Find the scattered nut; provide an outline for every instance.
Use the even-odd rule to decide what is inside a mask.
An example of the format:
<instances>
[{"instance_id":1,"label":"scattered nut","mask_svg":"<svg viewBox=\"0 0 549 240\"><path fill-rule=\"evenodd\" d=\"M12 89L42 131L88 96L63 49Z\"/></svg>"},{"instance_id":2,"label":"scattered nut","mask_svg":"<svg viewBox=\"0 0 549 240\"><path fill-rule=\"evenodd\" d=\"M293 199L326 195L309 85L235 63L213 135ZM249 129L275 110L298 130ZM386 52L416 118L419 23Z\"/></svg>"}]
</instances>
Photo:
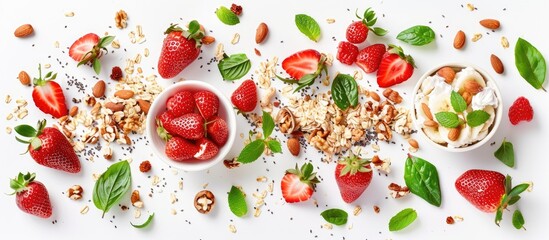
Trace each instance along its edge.
<instances>
[{"instance_id":1,"label":"scattered nut","mask_svg":"<svg viewBox=\"0 0 549 240\"><path fill-rule=\"evenodd\" d=\"M128 18L127 13L123 10L119 10L115 15L115 19L116 27L120 29L126 28L127 26L127 22Z\"/></svg>"},{"instance_id":2,"label":"scattered nut","mask_svg":"<svg viewBox=\"0 0 549 240\"><path fill-rule=\"evenodd\" d=\"M424 113L429 120L433 120L433 116L428 105L425 103L423 103L421 104L423 113Z\"/></svg>"},{"instance_id":3,"label":"scattered nut","mask_svg":"<svg viewBox=\"0 0 549 240\"><path fill-rule=\"evenodd\" d=\"M298 156L300 152L300 148L301 146L298 139L293 137L288 139L287 144L288 149L293 156Z\"/></svg>"},{"instance_id":4,"label":"scattered nut","mask_svg":"<svg viewBox=\"0 0 549 240\"><path fill-rule=\"evenodd\" d=\"M482 38L482 34L478 33L477 33L475 34L474 34L472 39L470 39L474 42L476 42Z\"/></svg>"},{"instance_id":5,"label":"scattered nut","mask_svg":"<svg viewBox=\"0 0 549 240\"><path fill-rule=\"evenodd\" d=\"M34 31L33 26L29 24L25 24L20 26L14 31L14 36L19 38L23 38L28 36L32 34Z\"/></svg>"},{"instance_id":6,"label":"scattered nut","mask_svg":"<svg viewBox=\"0 0 549 240\"><path fill-rule=\"evenodd\" d=\"M469 11L474 11L476 9L473 4L469 3L466 5Z\"/></svg>"},{"instance_id":7,"label":"scattered nut","mask_svg":"<svg viewBox=\"0 0 549 240\"><path fill-rule=\"evenodd\" d=\"M107 102L106 104L105 102L105 107L109 109L113 112L121 111L124 110L124 105L123 103L119 103Z\"/></svg>"},{"instance_id":8,"label":"scattered nut","mask_svg":"<svg viewBox=\"0 0 549 240\"><path fill-rule=\"evenodd\" d=\"M498 20L494 19L484 19L479 22L482 26L487 28L490 29L494 30L499 28L500 26L500 22Z\"/></svg>"},{"instance_id":9,"label":"scattered nut","mask_svg":"<svg viewBox=\"0 0 549 240\"><path fill-rule=\"evenodd\" d=\"M502 36L501 39L501 44L504 49L509 48L509 43L506 37L504 36Z\"/></svg>"},{"instance_id":10,"label":"scattered nut","mask_svg":"<svg viewBox=\"0 0 549 240\"><path fill-rule=\"evenodd\" d=\"M31 81L30 77L27 72L23 71L21 71L18 76L19 80L20 81L22 85L29 86L31 85Z\"/></svg>"},{"instance_id":11,"label":"scattered nut","mask_svg":"<svg viewBox=\"0 0 549 240\"><path fill-rule=\"evenodd\" d=\"M203 190L199 192L195 195L194 201L194 205L196 209L199 213L206 214L210 212L213 208L215 204L215 198L212 192L208 190Z\"/></svg>"},{"instance_id":12,"label":"scattered nut","mask_svg":"<svg viewBox=\"0 0 549 240\"><path fill-rule=\"evenodd\" d=\"M496 73L501 74L504 72L504 67L502 62L499 57L495 56L497 55L492 54L490 58L490 61L493 68Z\"/></svg>"},{"instance_id":13,"label":"scattered nut","mask_svg":"<svg viewBox=\"0 0 549 240\"><path fill-rule=\"evenodd\" d=\"M466 37L464 32L460 30L456 34L453 45L455 49L462 49L465 44Z\"/></svg>"},{"instance_id":14,"label":"scattered nut","mask_svg":"<svg viewBox=\"0 0 549 240\"><path fill-rule=\"evenodd\" d=\"M223 161L223 165L224 164L226 168L231 169L236 168L240 166L240 162L237 161L237 158L232 158L234 159L227 159Z\"/></svg>"},{"instance_id":15,"label":"scattered nut","mask_svg":"<svg viewBox=\"0 0 549 240\"><path fill-rule=\"evenodd\" d=\"M328 18L327 20L326 18L326 22L329 24L331 24L335 23L336 20L332 18Z\"/></svg>"},{"instance_id":16,"label":"scattered nut","mask_svg":"<svg viewBox=\"0 0 549 240\"><path fill-rule=\"evenodd\" d=\"M408 141L409 145L414 148L418 149L419 148L419 144L418 143L415 139L411 138L409 138Z\"/></svg>"},{"instance_id":17,"label":"scattered nut","mask_svg":"<svg viewBox=\"0 0 549 240\"><path fill-rule=\"evenodd\" d=\"M394 103L397 104L401 103L403 99L402 98L399 93L391 88L388 88L383 91L383 95L389 100Z\"/></svg>"},{"instance_id":18,"label":"scattered nut","mask_svg":"<svg viewBox=\"0 0 549 240\"><path fill-rule=\"evenodd\" d=\"M267 25L263 22L261 23L260 23L256 30L256 33L255 40L257 44L261 44L266 38L268 34L269 30Z\"/></svg>"},{"instance_id":19,"label":"scattered nut","mask_svg":"<svg viewBox=\"0 0 549 240\"><path fill-rule=\"evenodd\" d=\"M215 42L216 39L212 36L204 36L201 40L202 44L207 45L209 45Z\"/></svg>"},{"instance_id":20,"label":"scattered nut","mask_svg":"<svg viewBox=\"0 0 549 240\"><path fill-rule=\"evenodd\" d=\"M67 17L74 17L75 15L75 13L73 12L66 12L65 15Z\"/></svg>"},{"instance_id":21,"label":"scattered nut","mask_svg":"<svg viewBox=\"0 0 549 240\"><path fill-rule=\"evenodd\" d=\"M483 90L483 87L476 81L471 79L464 81L464 89L465 91L470 93L474 96L475 95Z\"/></svg>"},{"instance_id":22,"label":"scattered nut","mask_svg":"<svg viewBox=\"0 0 549 240\"><path fill-rule=\"evenodd\" d=\"M460 134L460 129L458 128L451 128L448 134L448 139L452 141L456 141L459 138Z\"/></svg>"},{"instance_id":23,"label":"scattered nut","mask_svg":"<svg viewBox=\"0 0 549 240\"><path fill-rule=\"evenodd\" d=\"M139 167L140 171L144 173L149 172L151 169L151 165L150 161L147 160L142 162L141 163Z\"/></svg>"},{"instance_id":24,"label":"scattered nut","mask_svg":"<svg viewBox=\"0 0 549 240\"><path fill-rule=\"evenodd\" d=\"M448 216L446 219L446 223L450 225L455 223L455 221L453 217L452 216Z\"/></svg>"},{"instance_id":25,"label":"scattered nut","mask_svg":"<svg viewBox=\"0 0 549 240\"><path fill-rule=\"evenodd\" d=\"M77 114L79 109L78 106L72 106L69 111L69 116L73 117L77 115L75 114Z\"/></svg>"},{"instance_id":26,"label":"scattered nut","mask_svg":"<svg viewBox=\"0 0 549 240\"><path fill-rule=\"evenodd\" d=\"M120 81L122 79L123 75L121 68L117 66L116 66L112 68L110 76L111 79L116 81Z\"/></svg>"},{"instance_id":27,"label":"scattered nut","mask_svg":"<svg viewBox=\"0 0 549 240\"><path fill-rule=\"evenodd\" d=\"M438 123L433 120L429 119L428 119L424 121L424 126L429 127L436 128L438 127Z\"/></svg>"},{"instance_id":28,"label":"scattered nut","mask_svg":"<svg viewBox=\"0 0 549 240\"><path fill-rule=\"evenodd\" d=\"M377 102L380 102L381 100L380 96L374 91L368 91L368 96L370 97Z\"/></svg>"},{"instance_id":29,"label":"scattered nut","mask_svg":"<svg viewBox=\"0 0 549 240\"><path fill-rule=\"evenodd\" d=\"M93 96L97 98L100 98L104 96L105 94L106 85L104 81L102 80L98 80L100 81L97 81L92 90Z\"/></svg>"},{"instance_id":30,"label":"scattered nut","mask_svg":"<svg viewBox=\"0 0 549 240\"><path fill-rule=\"evenodd\" d=\"M145 100L139 99L138 98L137 102L141 110L146 114L148 114L151 104L150 102Z\"/></svg>"},{"instance_id":31,"label":"scattered nut","mask_svg":"<svg viewBox=\"0 0 549 240\"><path fill-rule=\"evenodd\" d=\"M232 41L231 39L231 44L232 44L234 45L238 43L240 39L240 35L239 33L235 33L233 36Z\"/></svg>"},{"instance_id":32,"label":"scattered nut","mask_svg":"<svg viewBox=\"0 0 549 240\"><path fill-rule=\"evenodd\" d=\"M131 195L131 200L130 198L132 205L139 201L140 201L140 194L138 190L134 190Z\"/></svg>"},{"instance_id":33,"label":"scattered nut","mask_svg":"<svg viewBox=\"0 0 549 240\"><path fill-rule=\"evenodd\" d=\"M395 199L397 199L405 196L409 194L410 192L409 188L406 186L401 186L395 183L391 183L388 187L391 193L391 196Z\"/></svg>"},{"instance_id":34,"label":"scattered nut","mask_svg":"<svg viewBox=\"0 0 549 240\"><path fill-rule=\"evenodd\" d=\"M111 147L107 145L108 146L103 146L102 151L103 157L107 160L111 160L113 156L113 152Z\"/></svg>"},{"instance_id":35,"label":"scattered nut","mask_svg":"<svg viewBox=\"0 0 549 240\"><path fill-rule=\"evenodd\" d=\"M467 105L470 105L472 101L472 94L466 91L462 92L464 93L461 93L462 96L466 102Z\"/></svg>"},{"instance_id":36,"label":"scattered nut","mask_svg":"<svg viewBox=\"0 0 549 240\"><path fill-rule=\"evenodd\" d=\"M137 208L139 209L144 207L144 203L142 201L138 201L132 204L132 205Z\"/></svg>"},{"instance_id":37,"label":"scattered nut","mask_svg":"<svg viewBox=\"0 0 549 240\"><path fill-rule=\"evenodd\" d=\"M254 51L257 56L261 56L261 52L256 48L254 48Z\"/></svg>"},{"instance_id":38,"label":"scattered nut","mask_svg":"<svg viewBox=\"0 0 549 240\"><path fill-rule=\"evenodd\" d=\"M286 107L280 109L276 117L276 123L282 133L287 134L294 132L298 127L295 121L295 119L291 111Z\"/></svg>"},{"instance_id":39,"label":"scattered nut","mask_svg":"<svg viewBox=\"0 0 549 240\"><path fill-rule=\"evenodd\" d=\"M70 187L67 192L68 192L68 197L72 200L78 200L82 198L83 190L83 188L79 185L75 185L71 187Z\"/></svg>"},{"instance_id":40,"label":"scattered nut","mask_svg":"<svg viewBox=\"0 0 549 240\"><path fill-rule=\"evenodd\" d=\"M88 95L84 100L86 104L87 105L91 107L95 105L96 104L96 100L95 97L91 96Z\"/></svg>"},{"instance_id":41,"label":"scattered nut","mask_svg":"<svg viewBox=\"0 0 549 240\"><path fill-rule=\"evenodd\" d=\"M119 91L115 92L114 96L125 100L129 99L133 97L135 93L131 90L117 90Z\"/></svg>"},{"instance_id":42,"label":"scattered nut","mask_svg":"<svg viewBox=\"0 0 549 240\"><path fill-rule=\"evenodd\" d=\"M446 83L451 84L452 84L453 81L455 77L456 73L454 69L450 67L443 67L437 71L437 75L438 75L444 78Z\"/></svg>"},{"instance_id":43,"label":"scattered nut","mask_svg":"<svg viewBox=\"0 0 549 240\"><path fill-rule=\"evenodd\" d=\"M374 205L373 208L374 211L377 215L380 211L380 208L376 205Z\"/></svg>"}]
</instances>

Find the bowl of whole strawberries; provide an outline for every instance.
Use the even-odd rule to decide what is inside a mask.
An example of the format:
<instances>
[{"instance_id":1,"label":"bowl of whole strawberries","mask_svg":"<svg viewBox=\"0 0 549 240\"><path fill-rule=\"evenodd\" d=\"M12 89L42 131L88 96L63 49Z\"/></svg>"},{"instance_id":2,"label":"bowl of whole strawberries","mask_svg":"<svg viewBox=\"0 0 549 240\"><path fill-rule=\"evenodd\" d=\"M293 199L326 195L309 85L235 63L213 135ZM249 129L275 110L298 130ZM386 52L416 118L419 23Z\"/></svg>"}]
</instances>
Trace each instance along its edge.
<instances>
[{"instance_id":1,"label":"bowl of whole strawberries","mask_svg":"<svg viewBox=\"0 0 549 240\"><path fill-rule=\"evenodd\" d=\"M169 87L159 94L151 106L147 118L147 131L154 154L170 166L186 171L199 171L207 169L224 159L234 143L236 126L236 117L230 101L218 90L208 83L194 80L185 80Z\"/></svg>"}]
</instances>

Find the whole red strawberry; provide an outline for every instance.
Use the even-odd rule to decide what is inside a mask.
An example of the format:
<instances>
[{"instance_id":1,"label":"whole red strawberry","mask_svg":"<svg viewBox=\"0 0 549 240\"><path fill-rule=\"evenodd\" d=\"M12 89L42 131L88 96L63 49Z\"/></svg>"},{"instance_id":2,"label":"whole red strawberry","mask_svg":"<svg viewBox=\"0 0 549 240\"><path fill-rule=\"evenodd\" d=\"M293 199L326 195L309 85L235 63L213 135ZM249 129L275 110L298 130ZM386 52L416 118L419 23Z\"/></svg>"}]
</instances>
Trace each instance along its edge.
<instances>
[{"instance_id":1,"label":"whole red strawberry","mask_svg":"<svg viewBox=\"0 0 549 240\"><path fill-rule=\"evenodd\" d=\"M386 88L403 82L409 79L412 75L415 67L413 58L409 55L405 55L402 48L393 45L389 45L389 49L387 53L383 58L380 64L379 69L377 73L377 82L379 87Z\"/></svg>"},{"instance_id":2,"label":"whole red strawberry","mask_svg":"<svg viewBox=\"0 0 549 240\"><path fill-rule=\"evenodd\" d=\"M361 50L360 51L356 59L356 65L360 67L365 73L370 73L374 72L378 70L383 57L386 52L386 46L383 44L375 44L367 47Z\"/></svg>"},{"instance_id":3,"label":"whole red strawberry","mask_svg":"<svg viewBox=\"0 0 549 240\"><path fill-rule=\"evenodd\" d=\"M220 147L224 146L227 141L228 137L228 126L226 122L226 121L219 117L214 117L211 121L207 123L207 134L208 138L212 140L216 145Z\"/></svg>"},{"instance_id":4,"label":"whole red strawberry","mask_svg":"<svg viewBox=\"0 0 549 240\"><path fill-rule=\"evenodd\" d=\"M193 95L193 93L189 91L180 91L175 94L168 99L166 103L166 107L168 111L172 113L173 116L178 117L188 113L192 113L194 112L195 102Z\"/></svg>"},{"instance_id":5,"label":"whole red strawberry","mask_svg":"<svg viewBox=\"0 0 549 240\"><path fill-rule=\"evenodd\" d=\"M234 91L231 97L231 101L235 107L239 109L242 112L250 112L254 110L257 104L257 89L255 83L251 80L246 80Z\"/></svg>"},{"instance_id":6,"label":"whole red strawberry","mask_svg":"<svg viewBox=\"0 0 549 240\"><path fill-rule=\"evenodd\" d=\"M534 114L532 106L530 104L529 100L522 96L518 98L517 98L509 109L509 113L508 114L510 122L514 125L516 125L520 122L522 121L526 121L528 122L532 120Z\"/></svg>"},{"instance_id":7,"label":"whole red strawberry","mask_svg":"<svg viewBox=\"0 0 549 240\"><path fill-rule=\"evenodd\" d=\"M168 79L176 76L195 60L197 59L200 53L201 44L201 40L204 34L200 29L200 25L195 19L189 23L189 29L187 32L175 24L170 26L165 32L166 36L163 43L158 64L158 70L160 75L164 78Z\"/></svg>"},{"instance_id":8,"label":"whole red strawberry","mask_svg":"<svg viewBox=\"0 0 549 240\"><path fill-rule=\"evenodd\" d=\"M339 43L336 57L340 62L348 65L352 65L356 60L359 50L358 52L358 47L351 43L344 41L343 41Z\"/></svg>"},{"instance_id":9,"label":"whole red strawberry","mask_svg":"<svg viewBox=\"0 0 549 240\"><path fill-rule=\"evenodd\" d=\"M36 175L33 173L28 173L24 175L20 172L17 177L13 179L10 179L10 187L16 192L12 193L16 195L16 203L19 208L24 212L43 218L49 218L52 214L52 208L48 192L44 185L40 182L35 180Z\"/></svg>"},{"instance_id":10,"label":"whole red strawberry","mask_svg":"<svg viewBox=\"0 0 549 240\"><path fill-rule=\"evenodd\" d=\"M175 134L185 139L192 140L196 140L201 138L205 136L205 131L204 120L200 114L196 113L190 113L174 119L164 128L169 129L169 133Z\"/></svg>"},{"instance_id":11,"label":"whole red strawberry","mask_svg":"<svg viewBox=\"0 0 549 240\"><path fill-rule=\"evenodd\" d=\"M314 168L311 163L306 163L299 169L296 163L295 169L288 169L281 182L281 189L283 197L287 203L292 203L299 202L308 200L313 195L315 188L316 184L320 182L315 173L313 172Z\"/></svg>"},{"instance_id":12,"label":"whole red strawberry","mask_svg":"<svg viewBox=\"0 0 549 240\"><path fill-rule=\"evenodd\" d=\"M199 150L199 147L195 145L189 141L177 136L173 136L168 139L165 148L165 152L167 157L175 161L181 161L192 160Z\"/></svg>"},{"instance_id":13,"label":"whole red strawberry","mask_svg":"<svg viewBox=\"0 0 549 240\"><path fill-rule=\"evenodd\" d=\"M59 118L68 114L67 107L65 103L65 97L63 91L61 87L57 82L53 81L58 75L48 71L43 80L41 70L41 65L39 65L39 78L33 78L34 88L32 94L33 101L38 108L43 112L47 114L51 114L54 118Z\"/></svg>"},{"instance_id":14,"label":"whole red strawberry","mask_svg":"<svg viewBox=\"0 0 549 240\"><path fill-rule=\"evenodd\" d=\"M351 203L358 199L366 189L369 185L371 181L373 176L369 160L359 158L358 156L352 155L338 162L338 163L335 169L335 178L341 194L343 200L347 203Z\"/></svg>"},{"instance_id":15,"label":"whole red strawberry","mask_svg":"<svg viewBox=\"0 0 549 240\"><path fill-rule=\"evenodd\" d=\"M173 119L175 119L175 116L168 111L166 111L159 115L156 119L157 128L156 129L158 135L162 140L167 141L172 137L171 133L173 132L173 129L166 129L172 126L170 124Z\"/></svg>"},{"instance_id":16,"label":"whole red strawberry","mask_svg":"<svg viewBox=\"0 0 549 240\"><path fill-rule=\"evenodd\" d=\"M199 91L195 93L194 94L194 98L197 108L204 119L208 120L217 115L219 107L219 100L217 96L213 93L209 91Z\"/></svg>"},{"instance_id":17,"label":"whole red strawberry","mask_svg":"<svg viewBox=\"0 0 549 240\"><path fill-rule=\"evenodd\" d=\"M71 173L79 173L81 168L80 162L72 146L65 136L56 128L50 127L46 127L46 121L44 120L39 121L36 129L28 125L19 125L13 129L21 136L29 138L27 141L16 137L17 141L28 144L28 150L32 158L39 164L44 166Z\"/></svg>"},{"instance_id":18,"label":"whole red strawberry","mask_svg":"<svg viewBox=\"0 0 549 240\"><path fill-rule=\"evenodd\" d=\"M103 50L107 52L106 47L114 40L115 36L106 36L101 38L96 34L92 33L88 33L77 40L72 44L69 50L69 56L78 62L78 66L85 64L90 63L97 74L99 74L101 69L101 64L99 60L103 54Z\"/></svg>"},{"instance_id":19,"label":"whole red strawberry","mask_svg":"<svg viewBox=\"0 0 549 240\"><path fill-rule=\"evenodd\" d=\"M195 158L201 160L209 160L215 157L217 154L219 150L218 146L217 146L211 141L205 138L203 138L196 141L196 143L199 147L199 151L194 155Z\"/></svg>"},{"instance_id":20,"label":"whole red strawberry","mask_svg":"<svg viewBox=\"0 0 549 240\"><path fill-rule=\"evenodd\" d=\"M346 31L346 39L351 43L358 44L364 42L367 38L369 30L375 33L376 35L381 36L386 35L387 31L381 28L377 27L372 27L377 21L374 11L369 8L364 12L362 17L357 14L356 15L361 21L354 22L349 25Z\"/></svg>"}]
</instances>

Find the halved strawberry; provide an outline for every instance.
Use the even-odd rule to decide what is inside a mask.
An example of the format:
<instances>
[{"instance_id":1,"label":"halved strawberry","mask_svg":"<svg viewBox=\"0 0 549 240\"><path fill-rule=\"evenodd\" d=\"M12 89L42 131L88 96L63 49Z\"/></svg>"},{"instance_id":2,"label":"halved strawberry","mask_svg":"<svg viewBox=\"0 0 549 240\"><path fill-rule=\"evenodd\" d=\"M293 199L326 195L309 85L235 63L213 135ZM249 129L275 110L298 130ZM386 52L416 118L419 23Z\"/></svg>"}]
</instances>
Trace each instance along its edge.
<instances>
[{"instance_id":1,"label":"halved strawberry","mask_svg":"<svg viewBox=\"0 0 549 240\"><path fill-rule=\"evenodd\" d=\"M92 33L88 33L77 40L72 44L69 50L69 56L78 62L78 66L84 64L91 63L94 70L98 75L100 73L101 65L99 59L103 54L103 50L107 51L106 47L114 40L115 36L106 36L101 38L96 34Z\"/></svg>"},{"instance_id":2,"label":"halved strawberry","mask_svg":"<svg viewBox=\"0 0 549 240\"><path fill-rule=\"evenodd\" d=\"M32 93L32 97L35 104L41 111L47 114L51 114L54 118L59 118L68 114L67 107L65 103L65 97L63 91L61 87L58 83L53 81L56 78L57 74L52 74L52 72L48 72L42 80L41 71L41 65L39 65L39 78L34 78L33 82L35 86Z\"/></svg>"},{"instance_id":3,"label":"halved strawberry","mask_svg":"<svg viewBox=\"0 0 549 240\"><path fill-rule=\"evenodd\" d=\"M379 87L386 88L403 82L409 79L412 75L415 67L413 58L409 55L405 55L401 47L398 47L393 45L389 45L389 49L387 53L383 58L379 67L377 74L377 82Z\"/></svg>"},{"instance_id":4,"label":"halved strawberry","mask_svg":"<svg viewBox=\"0 0 549 240\"><path fill-rule=\"evenodd\" d=\"M196 155L200 148L189 141L179 137L173 136L167 141L165 148L165 152L167 156L171 159L175 161L180 161L191 160Z\"/></svg>"},{"instance_id":5,"label":"halved strawberry","mask_svg":"<svg viewBox=\"0 0 549 240\"><path fill-rule=\"evenodd\" d=\"M288 169L281 182L281 188L283 197L287 203L292 203L299 202L308 200L313 195L316 184L320 182L317 177L315 172L313 172L314 168L311 163L306 163L299 169L296 163L295 169Z\"/></svg>"},{"instance_id":6,"label":"halved strawberry","mask_svg":"<svg viewBox=\"0 0 549 240\"><path fill-rule=\"evenodd\" d=\"M356 61L357 56L359 52L358 47L351 43L344 41L343 41L339 43L336 57L340 62L344 64L351 65Z\"/></svg>"},{"instance_id":7,"label":"halved strawberry","mask_svg":"<svg viewBox=\"0 0 549 240\"><path fill-rule=\"evenodd\" d=\"M379 67L383 57L386 52L386 46L383 44L375 44L367 47L361 50L360 51L356 59L356 65L360 67L363 71L367 73L371 73L377 71Z\"/></svg>"},{"instance_id":8,"label":"halved strawberry","mask_svg":"<svg viewBox=\"0 0 549 240\"><path fill-rule=\"evenodd\" d=\"M227 141L228 137L228 127L226 121L219 117L214 117L207 125L207 135L209 139L210 139L220 147L224 146Z\"/></svg>"},{"instance_id":9,"label":"halved strawberry","mask_svg":"<svg viewBox=\"0 0 549 240\"><path fill-rule=\"evenodd\" d=\"M219 148L211 141L205 138L202 138L196 141L196 145L199 147L199 151L194 155L195 158L201 160L207 160L211 159L215 157L219 151Z\"/></svg>"},{"instance_id":10,"label":"halved strawberry","mask_svg":"<svg viewBox=\"0 0 549 240\"><path fill-rule=\"evenodd\" d=\"M180 91L175 94L168 99L166 103L166 107L175 117L179 117L185 114L194 112L195 102L193 97L193 93L189 91Z\"/></svg>"},{"instance_id":11,"label":"halved strawberry","mask_svg":"<svg viewBox=\"0 0 549 240\"><path fill-rule=\"evenodd\" d=\"M219 100L217 96L213 93L209 91L200 91L193 94L194 98L197 108L204 119L208 120L217 115L219 107Z\"/></svg>"},{"instance_id":12,"label":"halved strawberry","mask_svg":"<svg viewBox=\"0 0 549 240\"><path fill-rule=\"evenodd\" d=\"M321 61L321 54L317 51L312 49L308 49L296 53L286 58L282 63L282 68L289 74L291 78L298 80L302 78L304 75L311 74L315 73L318 69Z\"/></svg>"},{"instance_id":13,"label":"halved strawberry","mask_svg":"<svg viewBox=\"0 0 549 240\"><path fill-rule=\"evenodd\" d=\"M177 118L172 120L169 125L169 129L170 133L176 134L186 139L192 140L196 140L204 137L205 130L204 124L204 120L200 114L196 113L189 113Z\"/></svg>"}]
</instances>

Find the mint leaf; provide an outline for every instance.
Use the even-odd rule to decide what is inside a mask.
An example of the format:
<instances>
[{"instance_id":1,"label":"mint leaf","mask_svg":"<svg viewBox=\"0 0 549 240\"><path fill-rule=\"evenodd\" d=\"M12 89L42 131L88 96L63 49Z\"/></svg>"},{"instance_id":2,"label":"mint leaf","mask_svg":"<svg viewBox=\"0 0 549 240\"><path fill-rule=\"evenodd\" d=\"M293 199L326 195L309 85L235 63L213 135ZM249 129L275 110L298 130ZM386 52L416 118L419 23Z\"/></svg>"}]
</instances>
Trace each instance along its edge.
<instances>
[{"instance_id":1,"label":"mint leaf","mask_svg":"<svg viewBox=\"0 0 549 240\"><path fill-rule=\"evenodd\" d=\"M392 231L397 231L401 230L405 228L416 220L417 216L417 213L414 209L410 208L406 208L398 213L390 219L389 226L389 230Z\"/></svg>"},{"instance_id":2,"label":"mint leaf","mask_svg":"<svg viewBox=\"0 0 549 240\"><path fill-rule=\"evenodd\" d=\"M527 41L521 38L519 38L516 43L514 52L515 56L515 64L521 76L531 85L536 89L543 89L543 85L545 81L546 75L546 63L543 55L538 51L539 50Z\"/></svg>"},{"instance_id":3,"label":"mint leaf","mask_svg":"<svg viewBox=\"0 0 549 240\"><path fill-rule=\"evenodd\" d=\"M219 20L225 24L230 25L235 25L239 23L240 22L238 16L225 6L221 6L216 10L216 14Z\"/></svg>"},{"instance_id":4,"label":"mint leaf","mask_svg":"<svg viewBox=\"0 0 549 240\"><path fill-rule=\"evenodd\" d=\"M515 158L513 144L510 142L508 142L504 139L500 147L494 152L494 156L506 165L512 168L514 167L514 162Z\"/></svg>"},{"instance_id":5,"label":"mint leaf","mask_svg":"<svg viewBox=\"0 0 549 240\"><path fill-rule=\"evenodd\" d=\"M435 116L437 120L443 127L450 128L455 128L459 126L460 122L459 118L457 114L452 112L438 112L440 113L436 113Z\"/></svg>"},{"instance_id":6,"label":"mint leaf","mask_svg":"<svg viewBox=\"0 0 549 240\"><path fill-rule=\"evenodd\" d=\"M486 112L482 110L476 110L469 113L468 112L467 119L467 124L471 127L476 127L481 125L485 123L490 117L490 115Z\"/></svg>"},{"instance_id":7,"label":"mint leaf","mask_svg":"<svg viewBox=\"0 0 549 240\"><path fill-rule=\"evenodd\" d=\"M321 215L326 221L333 224L338 226L343 225L347 223L348 215L344 210L333 208L335 209L329 209L322 212Z\"/></svg>"},{"instance_id":8,"label":"mint leaf","mask_svg":"<svg viewBox=\"0 0 549 240\"><path fill-rule=\"evenodd\" d=\"M299 14L295 15L295 23L299 30L310 39L316 42L320 39L321 31L320 27L316 21L311 17L305 14Z\"/></svg>"},{"instance_id":9,"label":"mint leaf","mask_svg":"<svg viewBox=\"0 0 549 240\"><path fill-rule=\"evenodd\" d=\"M417 25L409 28L399 33L396 38L399 40L403 41L412 45L419 46L428 44L434 40L435 38L435 33L430 27L421 25Z\"/></svg>"},{"instance_id":10,"label":"mint leaf","mask_svg":"<svg viewBox=\"0 0 549 240\"><path fill-rule=\"evenodd\" d=\"M451 104L454 110L454 111L459 113L465 111L467 108L467 104L464 98L458 93L454 91L452 91L451 96Z\"/></svg>"},{"instance_id":11,"label":"mint leaf","mask_svg":"<svg viewBox=\"0 0 549 240\"><path fill-rule=\"evenodd\" d=\"M263 110L262 122L263 134L263 138L266 139L271 135L275 126L274 121L271 115L268 113L264 111Z\"/></svg>"},{"instance_id":12,"label":"mint leaf","mask_svg":"<svg viewBox=\"0 0 549 240\"><path fill-rule=\"evenodd\" d=\"M406 158L404 175L405 183L412 193L422 198L431 204L435 206L440 207L442 199L439 180L438 172L435 166L429 162L421 158L410 155L409 154L407 160Z\"/></svg>"},{"instance_id":13,"label":"mint leaf","mask_svg":"<svg viewBox=\"0 0 549 240\"><path fill-rule=\"evenodd\" d=\"M522 214L520 210L515 210L513 214L512 221L514 227L519 230L524 228L525 221Z\"/></svg>"},{"instance_id":14,"label":"mint leaf","mask_svg":"<svg viewBox=\"0 0 549 240\"><path fill-rule=\"evenodd\" d=\"M242 54L234 54L228 57L226 57L219 61L218 68L224 80L237 80L241 78L248 73L251 68L251 63L246 54L240 53Z\"/></svg>"},{"instance_id":15,"label":"mint leaf","mask_svg":"<svg viewBox=\"0 0 549 240\"><path fill-rule=\"evenodd\" d=\"M150 215L149 216L146 221L142 224L138 225L136 225L130 222L131 225L135 228L144 228L148 226L152 221L154 218L155 213L154 215L154 213Z\"/></svg>"},{"instance_id":16,"label":"mint leaf","mask_svg":"<svg viewBox=\"0 0 549 240\"><path fill-rule=\"evenodd\" d=\"M263 153L265 148L265 144L263 139L258 139L254 141L245 146L239 155L237 161L243 163L250 163L256 161Z\"/></svg>"},{"instance_id":17,"label":"mint leaf","mask_svg":"<svg viewBox=\"0 0 549 240\"><path fill-rule=\"evenodd\" d=\"M272 139L267 142L267 147L274 153L281 153L282 151L281 143L277 140L276 139Z\"/></svg>"},{"instance_id":18,"label":"mint leaf","mask_svg":"<svg viewBox=\"0 0 549 240\"><path fill-rule=\"evenodd\" d=\"M248 209L247 206L244 193L238 188L234 186L232 186L228 196L228 201L231 212L237 216L237 217L241 217L247 214Z\"/></svg>"}]
</instances>

